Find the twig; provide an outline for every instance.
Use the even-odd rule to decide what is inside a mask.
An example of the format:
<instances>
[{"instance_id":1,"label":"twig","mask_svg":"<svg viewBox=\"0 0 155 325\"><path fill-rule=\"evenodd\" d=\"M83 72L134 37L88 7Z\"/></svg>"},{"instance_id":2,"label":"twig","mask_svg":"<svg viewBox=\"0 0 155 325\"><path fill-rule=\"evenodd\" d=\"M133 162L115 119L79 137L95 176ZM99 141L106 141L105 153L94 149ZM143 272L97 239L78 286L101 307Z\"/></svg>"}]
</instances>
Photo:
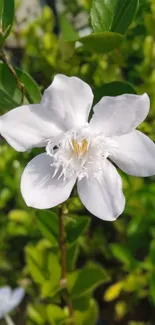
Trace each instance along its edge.
<instances>
[{"instance_id":1,"label":"twig","mask_svg":"<svg viewBox=\"0 0 155 325\"><path fill-rule=\"evenodd\" d=\"M21 106L24 102L24 95L27 98L30 103L32 103L32 101L29 95L26 90L24 85L20 80L16 72L12 66L9 62L7 57L3 50L1 48L0 53L0 58L7 66L14 78L16 80L18 89L20 90L22 95L21 98Z\"/></svg>"},{"instance_id":2,"label":"twig","mask_svg":"<svg viewBox=\"0 0 155 325\"><path fill-rule=\"evenodd\" d=\"M5 319L7 325L15 325L13 321L12 320L9 315L5 315L4 319Z\"/></svg>"},{"instance_id":3,"label":"twig","mask_svg":"<svg viewBox=\"0 0 155 325\"><path fill-rule=\"evenodd\" d=\"M66 209L65 204L62 204L62 206L60 209L60 225L59 223L60 229L60 243L61 261L61 276L60 285L62 289L62 291L63 297L68 307L70 319L70 325L75 325L74 318L74 313L73 309L72 300L71 300L67 285L67 274L66 257L67 257L66 250L65 233L64 218L66 213Z\"/></svg>"}]
</instances>

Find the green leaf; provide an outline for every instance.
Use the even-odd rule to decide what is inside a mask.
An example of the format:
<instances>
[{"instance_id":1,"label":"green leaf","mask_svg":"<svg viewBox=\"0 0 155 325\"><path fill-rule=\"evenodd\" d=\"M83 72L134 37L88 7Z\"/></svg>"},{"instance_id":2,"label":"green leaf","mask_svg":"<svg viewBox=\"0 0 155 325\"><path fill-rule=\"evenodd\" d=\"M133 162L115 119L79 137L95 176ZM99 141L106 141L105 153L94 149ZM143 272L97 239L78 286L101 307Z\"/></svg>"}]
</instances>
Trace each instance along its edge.
<instances>
[{"instance_id":1,"label":"green leaf","mask_svg":"<svg viewBox=\"0 0 155 325\"><path fill-rule=\"evenodd\" d=\"M34 80L27 72L23 72L23 71L17 68L15 68L15 70L20 80L24 85L28 93L32 103L39 103L41 99L41 94L40 90L38 86Z\"/></svg>"},{"instance_id":2,"label":"green leaf","mask_svg":"<svg viewBox=\"0 0 155 325\"><path fill-rule=\"evenodd\" d=\"M44 236L53 244L51 245L58 245L59 237L59 222L58 217L56 214L56 213L49 211L40 211L37 216L38 224L39 222L39 227Z\"/></svg>"},{"instance_id":3,"label":"green leaf","mask_svg":"<svg viewBox=\"0 0 155 325\"><path fill-rule=\"evenodd\" d=\"M42 283L42 291L41 289L42 294L42 298L53 296L58 289L59 289L59 285L61 274L61 269L59 261L58 255L54 254L55 253L51 253L48 255L47 264L47 272L49 275L49 276L48 280L44 281L44 283Z\"/></svg>"},{"instance_id":4,"label":"green leaf","mask_svg":"<svg viewBox=\"0 0 155 325\"><path fill-rule=\"evenodd\" d=\"M65 41L76 41L79 37L78 33L76 32L71 24L65 15L61 15L60 18L60 24L63 37Z\"/></svg>"},{"instance_id":5,"label":"green leaf","mask_svg":"<svg viewBox=\"0 0 155 325\"><path fill-rule=\"evenodd\" d=\"M72 297L72 299L79 298L80 296L84 296L91 292L101 284L105 282L109 279L106 272L105 271L101 266L97 264L92 263L87 265L83 268L83 269L75 271L68 276L69 289Z\"/></svg>"},{"instance_id":6,"label":"green leaf","mask_svg":"<svg viewBox=\"0 0 155 325\"><path fill-rule=\"evenodd\" d=\"M27 248L26 246L26 259L28 266L29 271L35 283L42 284L46 279L46 274L43 261L43 257L42 252L38 252L40 251L36 249L36 248L32 246L28 246Z\"/></svg>"},{"instance_id":7,"label":"green leaf","mask_svg":"<svg viewBox=\"0 0 155 325\"><path fill-rule=\"evenodd\" d=\"M105 292L104 295L104 299L107 303L108 302L115 300L120 294L122 290L122 282L118 282L114 284L109 287L108 288Z\"/></svg>"},{"instance_id":8,"label":"green leaf","mask_svg":"<svg viewBox=\"0 0 155 325\"><path fill-rule=\"evenodd\" d=\"M123 0L117 0L116 5L115 12L113 18L112 25L110 30L114 32L121 33L123 34L131 23L136 12L139 4L139 0L127 0L121 1Z\"/></svg>"},{"instance_id":9,"label":"green leaf","mask_svg":"<svg viewBox=\"0 0 155 325\"><path fill-rule=\"evenodd\" d=\"M47 309L47 316L49 324L56 325L60 324L64 324L64 321L68 318L68 314L67 316L66 314L63 309L62 310L59 306L52 304L50 305L48 305L46 311Z\"/></svg>"},{"instance_id":10,"label":"green leaf","mask_svg":"<svg viewBox=\"0 0 155 325\"><path fill-rule=\"evenodd\" d=\"M92 52L103 53L101 54L107 53L119 47L121 44L124 38L121 34L109 32L103 32L101 33L94 33L79 39L79 42L83 43L85 49Z\"/></svg>"},{"instance_id":11,"label":"green leaf","mask_svg":"<svg viewBox=\"0 0 155 325\"><path fill-rule=\"evenodd\" d=\"M0 45L2 45L2 44L9 34L13 23L14 15L14 0L0 0L0 23L1 21L0 30Z\"/></svg>"},{"instance_id":12,"label":"green leaf","mask_svg":"<svg viewBox=\"0 0 155 325\"><path fill-rule=\"evenodd\" d=\"M46 310L44 306L40 304L39 304L35 306L34 306L30 304L28 306L27 312L30 319L38 325L42 325L45 324L46 320Z\"/></svg>"},{"instance_id":13,"label":"green leaf","mask_svg":"<svg viewBox=\"0 0 155 325\"><path fill-rule=\"evenodd\" d=\"M79 243L75 242L74 243L69 245L67 248L67 271L69 272L73 271L73 270L75 266L76 261L78 256L79 249L78 244Z\"/></svg>"},{"instance_id":14,"label":"green leaf","mask_svg":"<svg viewBox=\"0 0 155 325\"><path fill-rule=\"evenodd\" d=\"M136 261L132 254L132 253L129 249L129 248L124 245L116 244L111 244L110 246L113 256L121 262L126 265L130 268L132 268L136 266Z\"/></svg>"},{"instance_id":15,"label":"green leaf","mask_svg":"<svg viewBox=\"0 0 155 325\"><path fill-rule=\"evenodd\" d=\"M111 27L114 13L114 8L115 10L117 0L93 0L90 14L92 27L93 27L93 31L97 33L98 32L109 31Z\"/></svg>"},{"instance_id":16,"label":"green leaf","mask_svg":"<svg viewBox=\"0 0 155 325\"><path fill-rule=\"evenodd\" d=\"M124 34L126 30L131 23L137 9L139 2L138 0L93 0L91 11L90 16L91 14L91 21L94 33L101 32L110 31Z\"/></svg>"},{"instance_id":17,"label":"green leaf","mask_svg":"<svg viewBox=\"0 0 155 325\"><path fill-rule=\"evenodd\" d=\"M136 94L136 90L134 88L131 84L119 81L115 81L115 82L108 83L103 85L99 87L94 90L94 102L95 104L100 101L101 98L105 96L118 96L124 94Z\"/></svg>"},{"instance_id":18,"label":"green leaf","mask_svg":"<svg viewBox=\"0 0 155 325\"><path fill-rule=\"evenodd\" d=\"M21 102L22 95L20 90L17 87L17 82L8 68L5 64L0 62L0 106L1 112L5 112L6 110L14 108L18 106L20 106ZM23 82L24 85L33 103L38 103L40 100L41 96L40 91L37 85L33 79L26 73L22 71L19 69L15 69L16 72L19 77L21 82Z\"/></svg>"},{"instance_id":19,"label":"green leaf","mask_svg":"<svg viewBox=\"0 0 155 325\"><path fill-rule=\"evenodd\" d=\"M73 303L73 307L75 310L84 311L88 309L89 308L90 298L90 294L85 296L80 296L80 297L73 300L72 303Z\"/></svg>"},{"instance_id":20,"label":"green leaf","mask_svg":"<svg viewBox=\"0 0 155 325\"><path fill-rule=\"evenodd\" d=\"M77 216L77 218L71 222L69 222L66 226L65 231L66 229L66 239L68 243L73 242L77 240L79 236L83 233L85 229L88 225L90 219L89 217L81 216Z\"/></svg>"},{"instance_id":21,"label":"green leaf","mask_svg":"<svg viewBox=\"0 0 155 325\"><path fill-rule=\"evenodd\" d=\"M82 311L75 311L75 313L76 325L84 325L88 324L91 325L95 325L97 322L99 315L99 311L98 306L95 300L90 298L88 308L86 310Z\"/></svg>"}]
</instances>

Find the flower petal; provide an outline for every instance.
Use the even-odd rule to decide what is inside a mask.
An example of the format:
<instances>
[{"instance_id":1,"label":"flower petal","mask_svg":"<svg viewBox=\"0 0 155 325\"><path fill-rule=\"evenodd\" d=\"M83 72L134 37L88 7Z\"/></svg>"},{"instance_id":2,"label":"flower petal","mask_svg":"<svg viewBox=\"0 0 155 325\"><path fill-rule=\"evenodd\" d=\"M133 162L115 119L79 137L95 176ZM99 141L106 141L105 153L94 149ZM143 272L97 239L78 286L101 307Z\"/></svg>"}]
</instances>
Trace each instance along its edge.
<instances>
[{"instance_id":1,"label":"flower petal","mask_svg":"<svg viewBox=\"0 0 155 325\"><path fill-rule=\"evenodd\" d=\"M3 300L5 296L6 297L8 297L6 298L10 297L11 293L11 288L9 286L5 286L1 288L0 289L0 303L2 298Z\"/></svg>"},{"instance_id":2,"label":"flower petal","mask_svg":"<svg viewBox=\"0 0 155 325\"><path fill-rule=\"evenodd\" d=\"M119 137L115 137L113 138L116 143L117 143L118 147L115 151L115 154L110 156L111 160L121 169L128 174L135 176L139 176L144 177L155 175L155 146L153 142L145 135L139 131L136 130L131 133Z\"/></svg>"},{"instance_id":3,"label":"flower petal","mask_svg":"<svg viewBox=\"0 0 155 325\"><path fill-rule=\"evenodd\" d=\"M30 161L26 167L23 173L21 181L21 191L24 199L27 205L35 208L42 209L46 209L51 208L65 201L69 197L76 180L75 178L68 180L64 181L62 175L59 179L60 174L59 170L53 178L53 175L56 169L51 165L53 161L51 157L44 153L39 155Z\"/></svg>"},{"instance_id":4,"label":"flower petal","mask_svg":"<svg viewBox=\"0 0 155 325\"><path fill-rule=\"evenodd\" d=\"M13 290L11 298L11 303L13 307L14 308L18 306L20 304L24 297L25 293L24 289L22 288L15 288L17 289Z\"/></svg>"},{"instance_id":5,"label":"flower petal","mask_svg":"<svg viewBox=\"0 0 155 325\"><path fill-rule=\"evenodd\" d=\"M25 105L16 108L7 113L0 117L0 132L3 137L7 140L10 145L18 151L24 151L31 148L35 147L39 147L46 146L46 140L61 133L63 130L57 126L52 118L52 114L45 109L40 105Z\"/></svg>"},{"instance_id":6,"label":"flower petal","mask_svg":"<svg viewBox=\"0 0 155 325\"><path fill-rule=\"evenodd\" d=\"M149 111L150 102L149 98L147 94L143 94L142 96L127 94L115 97L103 97L99 103L94 107L94 114L90 122L90 126L95 132L99 133L103 132L105 136L110 136L121 135L132 132L146 117Z\"/></svg>"},{"instance_id":7,"label":"flower petal","mask_svg":"<svg viewBox=\"0 0 155 325\"><path fill-rule=\"evenodd\" d=\"M78 126L84 125L88 120L89 113L92 105L93 99L93 94L91 89L89 85L80 79L76 77L68 77L64 75L59 74L55 76L55 77L51 85L44 93L41 103L44 107L49 107L54 117L59 125L65 127L68 129Z\"/></svg>"},{"instance_id":8,"label":"flower petal","mask_svg":"<svg viewBox=\"0 0 155 325\"><path fill-rule=\"evenodd\" d=\"M121 178L116 169L107 159L105 162L104 168L99 177L87 179L86 177L79 181L78 182L78 190L79 196L82 202L87 209L93 214L99 218L104 220L111 221L115 220L119 215L123 212L125 204L125 199L122 190L122 182Z\"/></svg>"},{"instance_id":9,"label":"flower petal","mask_svg":"<svg viewBox=\"0 0 155 325\"><path fill-rule=\"evenodd\" d=\"M0 319L4 317L5 313L6 315L10 309L10 305L11 293L11 288L9 286L5 286L1 288L0 289Z\"/></svg>"}]
</instances>

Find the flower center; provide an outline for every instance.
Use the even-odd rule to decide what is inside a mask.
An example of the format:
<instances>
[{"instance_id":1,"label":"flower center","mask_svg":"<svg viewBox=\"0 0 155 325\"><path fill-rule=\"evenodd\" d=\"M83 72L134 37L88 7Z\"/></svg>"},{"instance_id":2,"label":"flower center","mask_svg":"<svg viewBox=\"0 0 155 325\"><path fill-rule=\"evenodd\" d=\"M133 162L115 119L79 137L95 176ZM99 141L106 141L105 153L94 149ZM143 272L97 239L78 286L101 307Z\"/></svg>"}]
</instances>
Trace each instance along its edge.
<instances>
[{"instance_id":1,"label":"flower center","mask_svg":"<svg viewBox=\"0 0 155 325\"><path fill-rule=\"evenodd\" d=\"M46 148L47 154L52 157L52 164L51 164L54 168L54 172L53 177L59 178L63 175L64 180L75 176L79 179L82 179L84 177L100 177L100 172L103 168L104 162L110 154L115 152L116 144L112 140L101 135L95 135L90 132L88 127L78 130L71 130L59 137L55 137L52 141L49 141Z\"/></svg>"},{"instance_id":2,"label":"flower center","mask_svg":"<svg viewBox=\"0 0 155 325\"><path fill-rule=\"evenodd\" d=\"M79 159L88 149L88 143L86 139L84 139L80 142L76 141L78 140L73 139L72 141L73 149Z\"/></svg>"}]
</instances>

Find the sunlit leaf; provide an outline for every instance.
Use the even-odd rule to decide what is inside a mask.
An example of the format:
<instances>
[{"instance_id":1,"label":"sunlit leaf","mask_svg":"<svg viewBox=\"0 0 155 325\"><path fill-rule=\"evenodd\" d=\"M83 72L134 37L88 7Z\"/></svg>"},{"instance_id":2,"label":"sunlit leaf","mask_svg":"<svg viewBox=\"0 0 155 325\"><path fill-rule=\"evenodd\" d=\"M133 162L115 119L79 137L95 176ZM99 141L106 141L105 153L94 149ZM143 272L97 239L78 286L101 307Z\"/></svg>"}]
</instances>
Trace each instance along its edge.
<instances>
[{"instance_id":1,"label":"sunlit leaf","mask_svg":"<svg viewBox=\"0 0 155 325\"><path fill-rule=\"evenodd\" d=\"M93 0L92 4L91 13L91 21L93 29L95 33L100 32L110 31L120 33L124 33L132 21L133 18L138 7L138 0L123 0L125 1L119 0Z\"/></svg>"}]
</instances>

